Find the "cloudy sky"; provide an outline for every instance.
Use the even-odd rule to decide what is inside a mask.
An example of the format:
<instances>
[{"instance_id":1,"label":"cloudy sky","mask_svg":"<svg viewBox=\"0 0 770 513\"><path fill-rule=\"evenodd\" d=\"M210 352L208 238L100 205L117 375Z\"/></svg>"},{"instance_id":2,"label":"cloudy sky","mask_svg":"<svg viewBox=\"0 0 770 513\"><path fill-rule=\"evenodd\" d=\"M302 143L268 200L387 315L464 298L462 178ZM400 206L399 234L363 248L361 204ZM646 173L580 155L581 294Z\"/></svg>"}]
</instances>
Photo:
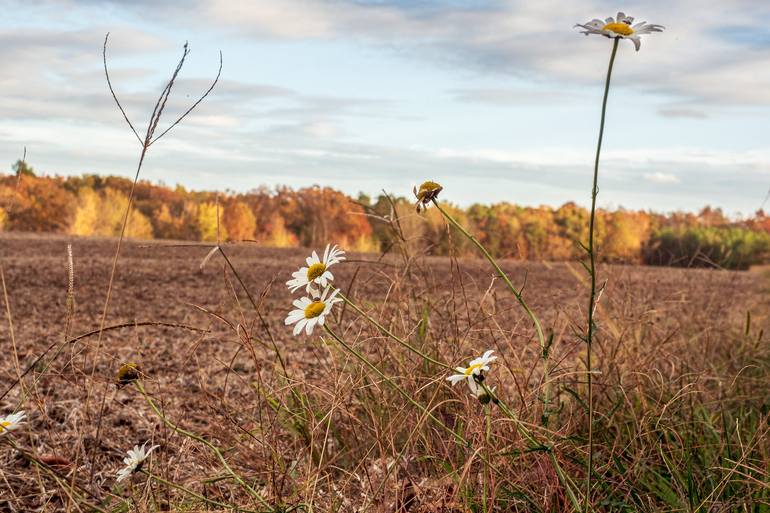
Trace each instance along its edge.
<instances>
[{"instance_id":1,"label":"cloudy sky","mask_svg":"<svg viewBox=\"0 0 770 513\"><path fill-rule=\"evenodd\" d=\"M666 25L665 33L646 36L638 54L630 42L621 42L613 78L598 202L606 207L696 210L708 204L749 215L761 205L770 186L770 2L737 0L560 1L466 0L305 0L66 1L0 0L6 22L0 28L0 160L5 173L26 147L29 164L44 174L102 173L132 176L140 147L110 98L102 68L102 43L110 31L109 63L116 92L136 125L145 125L155 100L188 40L192 50L171 100L166 123L190 104L216 74L221 49L224 59L222 78L210 97L184 123L151 148L142 178L194 188L243 191L262 185L327 185L350 193L387 191L406 196L415 182L431 178L445 184L444 198L457 203L508 201L530 205L588 201L603 82L612 42L605 38L581 36L572 25L623 10L638 19Z\"/></svg>"}]
</instances>

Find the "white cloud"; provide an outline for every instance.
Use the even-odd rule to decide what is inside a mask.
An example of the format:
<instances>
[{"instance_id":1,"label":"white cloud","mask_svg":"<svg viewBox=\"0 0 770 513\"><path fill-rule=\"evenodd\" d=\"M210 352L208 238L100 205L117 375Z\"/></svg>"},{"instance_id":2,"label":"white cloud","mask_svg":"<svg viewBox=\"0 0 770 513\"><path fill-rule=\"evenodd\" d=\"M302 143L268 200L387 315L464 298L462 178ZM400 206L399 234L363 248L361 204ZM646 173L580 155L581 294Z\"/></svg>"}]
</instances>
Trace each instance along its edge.
<instances>
[{"instance_id":1,"label":"white cloud","mask_svg":"<svg viewBox=\"0 0 770 513\"><path fill-rule=\"evenodd\" d=\"M471 142L463 139L472 124L439 111L440 119L430 119L431 110L413 112L400 103L411 91L388 94L331 94L312 80L301 83L278 82L259 74L260 62L237 56L257 70L232 69L225 53L225 75L214 92L173 136L152 149L146 170L148 178L180 181L197 188L247 188L266 183L323 184L376 193L383 187L407 195L403 186L423 177L441 177L453 188L455 201L467 203L482 197L530 204L584 198L593 160L593 144L579 149L572 140L553 140L545 129L542 144L511 152L497 125L504 115L494 115L501 105L515 107L554 104L552 123L575 122L574 104L597 104L610 46L604 38L581 36L571 25L598 16L614 14L608 1L542 1L470 2L467 7L426 2L325 0L285 0L266 2L192 0L183 2L115 2L109 10L122 20L118 27L95 15L89 27L65 30L59 25L0 29L0 149L6 161L15 160L27 143L32 164L44 171L74 173L85 171L130 173L136 145L107 92L101 68L101 44L106 31L111 29L111 71L120 99L140 129L180 49L174 33L202 33L246 52L266 43L342 43L348 51L366 49L372 69L351 69L345 77L328 77L319 65L319 82L356 80L379 66L379 55L406 60L415 68L440 68L439 78L460 77L454 83L426 83L413 102L436 103L436 111L455 99L465 116L480 116L497 144L487 143L484 132ZM727 142L722 146L676 145L676 130L701 127L733 112L759 112L770 104L770 39L761 45L764 20L770 16L770 4L745 0L709 5L697 0L632 0L626 12L667 26L666 33L647 36L639 54L625 41L617 63L613 91L662 115L659 126L648 129L673 132L668 148L652 147L642 139L614 139L602 155L601 196L631 207L698 208L707 202L749 211L744 199L770 183L770 152ZM218 65L194 52L176 87L166 121L188 106L190 99L205 90ZM415 138L415 146L403 147L387 136L434 123L438 133L451 123L460 146L434 137ZM88 25L96 2L49 2L53 13L70 7ZM661 187L681 191L682 203L655 203ZM624 141L639 147L622 148Z\"/></svg>"},{"instance_id":2,"label":"white cloud","mask_svg":"<svg viewBox=\"0 0 770 513\"><path fill-rule=\"evenodd\" d=\"M367 3L350 0L282 0L278 2L241 2L234 0L200 0L194 5L165 3L174 16L202 26L257 39L272 38L296 40L345 40L360 41L429 61L434 64L510 74L531 79L557 80L580 84L602 82L606 58L596 58L609 51L609 43L601 38L580 36L572 27L575 23L615 14L614 3L593 0L584 2L546 1L469 2L467 7L450 6L439 8L396 2ZM770 18L770 4L756 0L733 0L728 4L705 4L699 0L631 2L625 10L641 19L666 25L666 32L643 37L642 52L634 53L631 43L624 43L615 73L624 77L620 87L630 84L640 90L674 96L707 105L714 103L770 105L770 55L767 32L760 20Z\"/></svg>"},{"instance_id":3,"label":"white cloud","mask_svg":"<svg viewBox=\"0 0 770 513\"><path fill-rule=\"evenodd\" d=\"M643 177L648 181L653 183L660 184L676 184L680 183L680 179L676 176L672 174L668 173L658 172L652 173L644 173Z\"/></svg>"}]
</instances>

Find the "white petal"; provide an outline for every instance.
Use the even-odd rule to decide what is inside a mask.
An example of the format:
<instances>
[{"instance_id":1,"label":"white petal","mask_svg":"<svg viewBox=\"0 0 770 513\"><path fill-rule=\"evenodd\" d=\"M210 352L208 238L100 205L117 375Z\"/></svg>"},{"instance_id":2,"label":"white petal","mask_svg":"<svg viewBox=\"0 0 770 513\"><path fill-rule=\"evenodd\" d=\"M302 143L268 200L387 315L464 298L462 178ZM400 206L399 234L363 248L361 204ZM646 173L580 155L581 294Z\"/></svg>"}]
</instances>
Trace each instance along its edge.
<instances>
[{"instance_id":1,"label":"white petal","mask_svg":"<svg viewBox=\"0 0 770 513\"><path fill-rule=\"evenodd\" d=\"M457 375L452 375L446 378L449 382L450 381L453 386L457 384L459 382L467 378L464 374L455 374Z\"/></svg>"},{"instance_id":2,"label":"white petal","mask_svg":"<svg viewBox=\"0 0 770 513\"><path fill-rule=\"evenodd\" d=\"M306 331L307 336L308 335L312 335L312 333L318 318L314 318L307 321L305 332Z\"/></svg>"},{"instance_id":3,"label":"white petal","mask_svg":"<svg viewBox=\"0 0 770 513\"><path fill-rule=\"evenodd\" d=\"M293 335L296 336L300 333L307 322L307 319L303 318L296 324L293 330Z\"/></svg>"},{"instance_id":4,"label":"white petal","mask_svg":"<svg viewBox=\"0 0 770 513\"><path fill-rule=\"evenodd\" d=\"M288 325L293 324L300 320L300 319L304 317L304 315L293 315L290 313L285 319L284 323L288 326Z\"/></svg>"}]
</instances>

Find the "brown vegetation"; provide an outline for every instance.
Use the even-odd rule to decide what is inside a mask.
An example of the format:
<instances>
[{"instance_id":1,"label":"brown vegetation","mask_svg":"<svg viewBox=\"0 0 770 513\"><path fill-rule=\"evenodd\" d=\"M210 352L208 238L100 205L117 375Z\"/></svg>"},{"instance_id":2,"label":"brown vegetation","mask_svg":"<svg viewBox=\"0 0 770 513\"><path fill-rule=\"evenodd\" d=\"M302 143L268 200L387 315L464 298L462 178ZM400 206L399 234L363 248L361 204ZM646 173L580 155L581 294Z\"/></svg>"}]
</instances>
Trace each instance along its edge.
<instances>
[{"instance_id":1,"label":"brown vegetation","mask_svg":"<svg viewBox=\"0 0 770 513\"><path fill-rule=\"evenodd\" d=\"M209 248L159 243L128 243L121 258L108 317L106 331L97 357L96 336L64 344L67 321L66 242L73 242L75 311L69 338L98 329L115 241L5 234L1 237L3 271L15 333L4 322L0 328L6 356L0 367L1 393L52 343L60 352L51 351L0 404L4 412L26 397L31 421L15 438L26 453L0 450L0 511L88 510L91 503L111 512L203 508L206 504L179 490L138 475L128 487L115 486L115 474L128 447L149 440L160 445L148 470L209 499L259 511L265 509L227 476L212 451L164 425L135 387L115 388L115 373L123 362L136 362L143 371L146 390L171 421L221 447L230 465L258 489L269 504L318 511L543 511L570 511L569 502L546 452L528 451L514 424L494 408L487 410L460 388L448 387L443 371L408 353L347 307L335 311L334 329L472 445L465 448L322 333L296 339L282 323L292 300L283 283L306 256L306 250L265 249L251 243L223 247L259 307L257 313L220 254L199 267ZM598 304L599 331L594 347L596 377L597 511L759 511L768 498L768 398L770 353L761 329L767 327L767 282L756 273L603 266L599 278L608 282ZM495 349L502 359L490 375L500 395L527 425L554 441L553 453L575 480L583 470L585 435L583 344L572 332L584 316L584 276L574 264L503 262L503 267L518 284L526 282L525 296L553 337L549 374L543 375L540 352L525 315L483 262L413 255L406 246L402 257L352 253L347 263L334 268L337 284L388 328L440 361L459 365L486 349ZM95 432L102 391L107 392L101 433ZM55 481L52 474L82 491L81 499ZM21 456L26 454L50 465L51 475ZM547 384L554 393L546 408L541 395Z\"/></svg>"}]
</instances>

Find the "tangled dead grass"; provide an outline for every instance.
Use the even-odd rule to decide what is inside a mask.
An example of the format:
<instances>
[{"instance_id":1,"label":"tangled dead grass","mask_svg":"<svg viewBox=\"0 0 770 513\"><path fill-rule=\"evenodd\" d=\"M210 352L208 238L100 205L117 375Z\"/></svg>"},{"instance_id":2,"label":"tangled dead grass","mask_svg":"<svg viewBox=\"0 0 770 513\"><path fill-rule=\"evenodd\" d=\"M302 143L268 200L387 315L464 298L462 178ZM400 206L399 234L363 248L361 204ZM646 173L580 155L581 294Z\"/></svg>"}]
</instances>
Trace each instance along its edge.
<instances>
[{"instance_id":1,"label":"tangled dead grass","mask_svg":"<svg viewBox=\"0 0 770 513\"><path fill-rule=\"evenodd\" d=\"M64 343L67 328L71 339L98 327L114 241L73 240L74 315L69 316L66 239L4 234L2 239L4 274L10 317L0 330L6 349L0 368L2 392L50 345L54 347L0 403L2 413L21 403L31 418L25 428L0 441L0 511L145 511L218 509L213 503L236 505L243 510L356 511L571 511L571 505L551 459L552 454L575 483L583 479L586 442L584 343L575 335L584 313L584 284L576 265L504 262L503 267L520 284L526 280L525 296L553 338L547 374L529 321L483 261L411 256L350 255L349 261L335 268L338 286L384 326L438 360L457 366L488 348L501 356L489 378L524 424L550 441L552 448L532 451L511 420L492 405L484 407L463 389L448 386L445 371L403 350L348 307L336 310L333 328L442 422L471 443L465 447L324 334L294 339L283 323L291 299L283 284L304 256L303 250L267 250L248 245L226 247L227 254L257 305L258 313L221 257L213 256L201 272L199 265L208 248L128 243L118 270L107 326L100 348L94 336ZM599 279L607 284L599 302L597 342L594 347L596 484L591 502L596 511L760 511L768 507L770 350L761 328L767 327L767 280L761 273L602 266ZM216 445L231 468L267 501L266 507L236 483L212 450L164 424L135 386L115 387L115 372L124 362L137 362L144 375L144 388L168 421ZM126 487L115 484L115 474L127 449L148 440L159 446L147 468L159 480L137 473ZM552 391L549 405L542 403L546 386Z\"/></svg>"}]
</instances>

